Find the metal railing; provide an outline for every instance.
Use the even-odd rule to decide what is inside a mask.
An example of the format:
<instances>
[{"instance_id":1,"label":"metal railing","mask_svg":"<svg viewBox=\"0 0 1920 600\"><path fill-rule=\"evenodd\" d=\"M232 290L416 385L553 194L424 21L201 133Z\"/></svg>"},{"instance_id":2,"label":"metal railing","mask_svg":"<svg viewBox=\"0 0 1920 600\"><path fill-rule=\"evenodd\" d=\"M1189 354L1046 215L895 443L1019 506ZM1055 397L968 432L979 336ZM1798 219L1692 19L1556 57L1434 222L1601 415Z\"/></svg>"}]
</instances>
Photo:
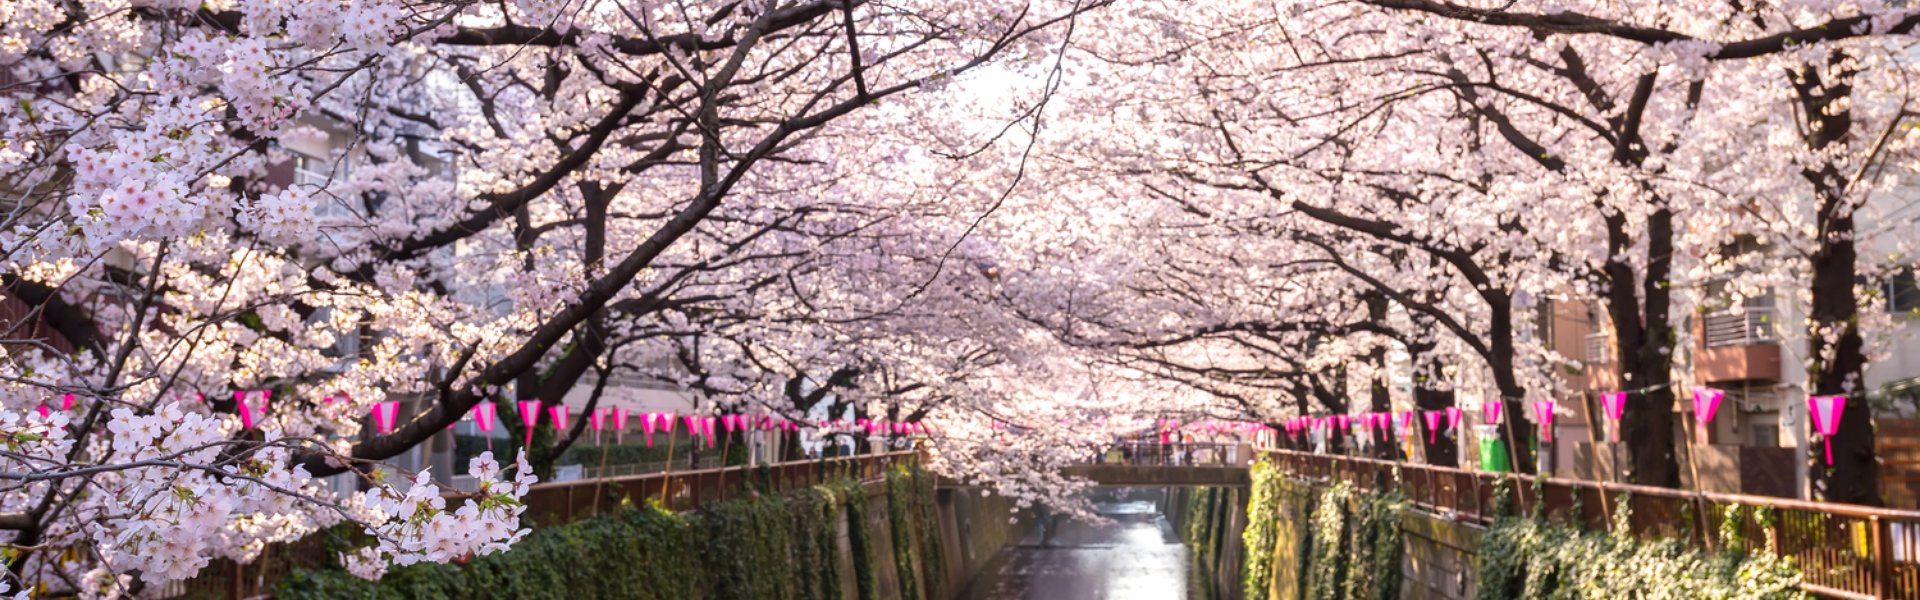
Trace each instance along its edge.
<instances>
[{"instance_id":1,"label":"metal railing","mask_svg":"<svg viewBox=\"0 0 1920 600\"><path fill-rule=\"evenodd\" d=\"M1265 453L1275 465L1298 478L1328 482L1344 481L1358 488L1376 491L1399 490L1420 510L1446 519L1483 525L1492 523L1501 478L1513 478L1506 501L1519 512L1541 511L1552 521L1581 524L1592 530L1610 530L1619 494L1628 493L1630 533L1638 538L1675 538L1709 550L1718 550L1719 532L1732 506L1745 507L1734 526L1740 531L1744 553L1766 552L1791 559L1803 576L1802 587L1812 594L1828 598L1920 600L1920 512L1733 494L1699 493L1674 489L1549 478L1535 486L1535 477L1274 449ZM1771 518L1756 518L1764 510Z\"/></svg>"},{"instance_id":2,"label":"metal railing","mask_svg":"<svg viewBox=\"0 0 1920 600\"><path fill-rule=\"evenodd\" d=\"M1584 339L1583 361L1590 364L1603 364L1612 363L1614 359L1609 343L1609 335L1603 332L1597 332L1586 335Z\"/></svg>"},{"instance_id":3,"label":"metal railing","mask_svg":"<svg viewBox=\"0 0 1920 600\"><path fill-rule=\"evenodd\" d=\"M1776 316L1774 308L1766 306L1749 306L1738 312L1719 312L1705 315L1703 325L1705 346L1710 347L1732 346L1772 343L1776 340L1773 330Z\"/></svg>"},{"instance_id":4,"label":"metal railing","mask_svg":"<svg viewBox=\"0 0 1920 600\"><path fill-rule=\"evenodd\" d=\"M1122 442L1105 446L1093 457L1092 464L1173 466L1245 466L1251 461L1255 452L1250 445L1235 443L1216 443L1210 442L1188 443Z\"/></svg>"}]
</instances>

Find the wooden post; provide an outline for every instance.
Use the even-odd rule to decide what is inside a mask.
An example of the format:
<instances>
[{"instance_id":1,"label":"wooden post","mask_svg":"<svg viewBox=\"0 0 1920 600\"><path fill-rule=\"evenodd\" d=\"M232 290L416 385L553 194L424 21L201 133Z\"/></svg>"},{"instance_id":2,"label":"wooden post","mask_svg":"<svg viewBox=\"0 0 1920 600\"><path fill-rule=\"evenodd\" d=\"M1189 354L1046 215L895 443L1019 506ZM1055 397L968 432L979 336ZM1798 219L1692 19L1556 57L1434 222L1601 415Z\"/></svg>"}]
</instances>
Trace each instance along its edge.
<instances>
[{"instance_id":1,"label":"wooden post","mask_svg":"<svg viewBox=\"0 0 1920 600\"><path fill-rule=\"evenodd\" d=\"M1693 479L1692 500L1702 534L1703 547L1709 552L1714 552L1716 543L1716 532L1706 530L1707 516L1705 511L1708 509L1701 494L1705 489L1697 465L1697 454L1704 446L1697 443L1698 438L1694 415L1688 413L1682 421L1688 433L1689 445L1687 456L1688 467Z\"/></svg>"},{"instance_id":2,"label":"wooden post","mask_svg":"<svg viewBox=\"0 0 1920 600\"><path fill-rule=\"evenodd\" d=\"M1868 525L1872 528L1872 541L1871 548L1874 564L1872 588L1876 598L1888 598L1890 593L1891 562L1889 532L1889 524L1882 521L1879 515L1869 515Z\"/></svg>"},{"instance_id":3,"label":"wooden post","mask_svg":"<svg viewBox=\"0 0 1920 600\"><path fill-rule=\"evenodd\" d=\"M1509 458L1509 476L1515 476L1514 481L1519 482L1519 469L1517 448L1511 447L1523 441L1515 432L1512 416L1504 414L1506 408L1503 401L1501 423L1507 430L1506 438L1515 442L1506 448ZM1516 500L1515 504L1521 514L1525 516L1528 512L1526 504L1526 490L1516 486L1513 492ZM1525 398L1513 400L1521 403L1520 412L1525 413ZM1535 470L1538 471L1538 463ZM1539 477L1544 475L1535 474Z\"/></svg>"},{"instance_id":4,"label":"wooden post","mask_svg":"<svg viewBox=\"0 0 1920 600\"><path fill-rule=\"evenodd\" d=\"M1588 434L1591 446L1594 450L1593 457L1597 460L1598 450L1602 444L1599 428L1595 425L1605 420L1604 407L1600 420L1596 420L1591 393L1581 393L1583 408L1588 426ZM1617 445L1609 444L1607 448L1611 459L1613 475L1609 477L1606 472L1596 469L1603 482L1618 482L1619 461L1615 451ZM1603 517L1608 523L1612 522L1611 500L1604 485L1597 486ZM1584 514L1575 517L1584 519ZM1618 427L1619 423L1615 421L1614 426Z\"/></svg>"},{"instance_id":5,"label":"wooden post","mask_svg":"<svg viewBox=\"0 0 1920 600\"><path fill-rule=\"evenodd\" d=\"M601 443L602 451L599 463L598 471L596 475L592 506L594 514L598 515L598 507L602 493L602 486L607 478L606 467L607 465L609 446ZM595 441L599 441L597 435Z\"/></svg>"},{"instance_id":6,"label":"wooden post","mask_svg":"<svg viewBox=\"0 0 1920 600\"><path fill-rule=\"evenodd\" d=\"M670 429L669 434L669 446L667 450L666 465L662 475L662 482L660 498L663 506L667 505L670 497L669 492L673 460L673 453L677 431ZM669 414L670 419L678 417Z\"/></svg>"}]
</instances>

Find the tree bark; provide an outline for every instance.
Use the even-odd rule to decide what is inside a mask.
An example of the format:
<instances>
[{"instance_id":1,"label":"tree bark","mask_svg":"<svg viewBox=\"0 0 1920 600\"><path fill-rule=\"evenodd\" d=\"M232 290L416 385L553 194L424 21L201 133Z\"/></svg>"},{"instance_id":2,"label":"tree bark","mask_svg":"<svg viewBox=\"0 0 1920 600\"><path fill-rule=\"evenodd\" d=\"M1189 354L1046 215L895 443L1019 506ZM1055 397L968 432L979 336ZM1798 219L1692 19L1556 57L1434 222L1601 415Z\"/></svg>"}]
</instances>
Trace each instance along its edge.
<instances>
[{"instance_id":1,"label":"tree bark","mask_svg":"<svg viewBox=\"0 0 1920 600\"><path fill-rule=\"evenodd\" d=\"M1673 332L1669 318L1671 299L1668 285L1674 232L1672 211L1662 208L1650 214L1646 226L1648 262L1645 277L1638 277L1625 257L1632 244L1625 217L1616 212L1606 217L1610 258L1603 271L1609 283L1606 295L1606 306L1616 342L1613 351L1624 389L1641 391L1629 394L1621 423L1621 439L1628 457L1622 476L1629 483L1674 488L1681 484L1674 436L1675 394L1671 384ZM1634 283L1641 283L1640 295L1635 293Z\"/></svg>"},{"instance_id":2,"label":"tree bark","mask_svg":"<svg viewBox=\"0 0 1920 600\"><path fill-rule=\"evenodd\" d=\"M1827 465L1823 444L1809 444L1815 495L1824 501L1871 505L1882 505L1871 406L1865 401L1863 340L1858 329L1858 299L1854 291L1858 278L1854 207L1848 193L1846 175L1831 161L1803 169L1819 203L1817 218L1817 248L1811 259L1811 303L1808 321L1809 355L1813 358L1809 373L1811 395L1848 395L1836 434L1831 439L1833 464ZM1842 70L1833 82L1822 82L1819 68L1807 67L1792 80L1804 114L1820 126L1807 129L1807 144L1817 152L1846 141L1853 125L1850 109L1831 109L1835 102L1851 97L1851 72ZM1850 59L1842 52L1832 53L1829 66L1837 66Z\"/></svg>"},{"instance_id":3,"label":"tree bark","mask_svg":"<svg viewBox=\"0 0 1920 600\"><path fill-rule=\"evenodd\" d=\"M1455 394L1452 390L1431 389L1416 385L1414 392L1414 401L1421 414L1416 420L1419 424L1419 435L1426 436L1421 439L1424 450L1427 464L1438 466L1454 467L1459 465L1459 454L1456 442L1457 432L1450 434L1445 432L1446 420L1444 416L1440 420L1440 432L1431 431L1426 421L1425 413L1429 411L1444 411L1455 404Z\"/></svg>"}]
</instances>

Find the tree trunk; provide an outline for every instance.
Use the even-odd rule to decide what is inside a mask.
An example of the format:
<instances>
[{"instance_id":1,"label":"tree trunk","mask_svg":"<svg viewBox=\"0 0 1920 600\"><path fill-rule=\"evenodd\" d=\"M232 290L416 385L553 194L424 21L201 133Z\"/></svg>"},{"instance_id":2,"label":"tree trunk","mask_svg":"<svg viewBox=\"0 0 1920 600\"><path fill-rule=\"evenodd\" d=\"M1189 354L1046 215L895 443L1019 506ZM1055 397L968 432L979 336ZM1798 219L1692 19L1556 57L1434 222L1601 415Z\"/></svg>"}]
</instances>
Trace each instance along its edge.
<instances>
[{"instance_id":1,"label":"tree trunk","mask_svg":"<svg viewBox=\"0 0 1920 600\"><path fill-rule=\"evenodd\" d=\"M1858 300L1853 289L1858 279L1853 206L1846 189L1846 175L1832 161L1802 170L1820 204L1817 215L1818 245L1810 261L1812 270L1808 344L1812 361L1809 374L1812 395L1848 395L1836 434L1831 440L1833 464L1827 465L1824 445L1810 444L1816 497L1826 501L1873 505L1882 505L1871 408L1865 400L1863 342L1858 329ZM1828 150L1831 145L1845 143L1853 124L1847 105L1834 103L1851 97L1851 71L1841 69L1833 82L1822 82L1819 69L1811 67L1801 70L1792 81L1804 113L1820 126L1807 129L1807 144L1816 151ZM1852 60L1842 52L1831 53L1829 68Z\"/></svg>"},{"instance_id":2,"label":"tree trunk","mask_svg":"<svg viewBox=\"0 0 1920 600\"><path fill-rule=\"evenodd\" d=\"M1368 363L1373 369L1374 376L1370 379L1369 392L1369 412L1391 413L1392 408L1388 376L1387 353L1384 347L1376 347L1367 356ZM1382 294L1369 294L1366 299L1370 320L1375 323L1385 323L1388 316L1389 300ZM1389 439L1378 441L1372 445L1370 455L1374 458L1384 460L1402 460L1399 444L1393 443L1389 435ZM1376 431L1370 427L1368 431Z\"/></svg>"},{"instance_id":3,"label":"tree trunk","mask_svg":"<svg viewBox=\"0 0 1920 600\"><path fill-rule=\"evenodd\" d=\"M1857 299L1854 292L1857 251L1852 240L1853 217L1823 206L1820 229L1824 233L1820 250L1813 258L1812 302L1809 338L1810 353L1814 358L1810 375L1813 395L1847 395L1837 433L1831 438L1833 465L1826 465L1825 445L1810 444L1818 497L1826 501L1873 505L1883 504L1879 491L1879 474L1871 407L1865 400L1863 342L1857 327Z\"/></svg>"},{"instance_id":4,"label":"tree trunk","mask_svg":"<svg viewBox=\"0 0 1920 600\"><path fill-rule=\"evenodd\" d=\"M1415 404L1422 414L1418 418L1420 434L1425 436L1421 441L1424 447L1427 464L1439 466L1454 467L1459 465L1459 455L1456 439L1459 434L1456 430L1450 433L1429 431L1424 414L1429 411L1444 411L1455 404L1455 393L1450 390L1429 389L1424 387L1416 386L1414 393ZM1447 425L1444 414L1440 421L1440 427L1443 431Z\"/></svg>"},{"instance_id":5,"label":"tree trunk","mask_svg":"<svg viewBox=\"0 0 1920 600\"><path fill-rule=\"evenodd\" d=\"M1670 291L1667 282L1670 271L1673 234L1673 213L1663 208L1650 214L1646 226L1648 261L1645 277L1637 277L1625 255L1632 246L1625 217L1616 212L1606 218L1610 258L1603 271L1609 283L1605 301L1615 340L1614 354L1624 390L1642 390L1628 395L1621 425L1621 439L1627 454L1627 464L1621 475L1627 483L1674 488L1681 485L1674 430L1675 393L1671 386L1672 350L1675 335L1669 321Z\"/></svg>"},{"instance_id":6,"label":"tree trunk","mask_svg":"<svg viewBox=\"0 0 1920 600\"><path fill-rule=\"evenodd\" d=\"M1536 427L1527 415L1528 411L1526 390L1519 385L1515 371L1511 297L1483 295L1489 305L1491 318L1489 330L1490 354L1488 362L1498 391L1503 398L1503 424L1499 427L1501 436L1507 446L1513 469L1519 473L1536 474L1538 465L1532 444Z\"/></svg>"}]
</instances>

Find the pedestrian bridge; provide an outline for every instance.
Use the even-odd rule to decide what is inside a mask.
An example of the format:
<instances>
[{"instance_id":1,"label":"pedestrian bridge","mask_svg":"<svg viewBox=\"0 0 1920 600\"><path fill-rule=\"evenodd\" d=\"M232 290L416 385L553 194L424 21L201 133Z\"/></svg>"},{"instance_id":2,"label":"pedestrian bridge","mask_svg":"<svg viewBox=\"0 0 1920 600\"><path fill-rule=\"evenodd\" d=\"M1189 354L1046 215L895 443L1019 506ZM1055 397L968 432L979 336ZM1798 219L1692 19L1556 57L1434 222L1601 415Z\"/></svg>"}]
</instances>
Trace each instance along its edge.
<instances>
[{"instance_id":1,"label":"pedestrian bridge","mask_svg":"<svg viewBox=\"0 0 1920 600\"><path fill-rule=\"evenodd\" d=\"M1059 473L1070 478L1086 480L1100 487L1245 487L1251 485L1248 464L1255 453L1252 447L1236 444L1188 443L1161 444L1141 443L1121 443L1107 447L1084 463L1063 467ZM941 487L973 487L943 477Z\"/></svg>"},{"instance_id":2,"label":"pedestrian bridge","mask_svg":"<svg viewBox=\"0 0 1920 600\"><path fill-rule=\"evenodd\" d=\"M1061 473L1070 477L1088 480L1100 486L1117 487L1244 487L1250 484L1248 467L1236 465L1145 465L1123 464L1087 464L1067 467Z\"/></svg>"}]
</instances>

